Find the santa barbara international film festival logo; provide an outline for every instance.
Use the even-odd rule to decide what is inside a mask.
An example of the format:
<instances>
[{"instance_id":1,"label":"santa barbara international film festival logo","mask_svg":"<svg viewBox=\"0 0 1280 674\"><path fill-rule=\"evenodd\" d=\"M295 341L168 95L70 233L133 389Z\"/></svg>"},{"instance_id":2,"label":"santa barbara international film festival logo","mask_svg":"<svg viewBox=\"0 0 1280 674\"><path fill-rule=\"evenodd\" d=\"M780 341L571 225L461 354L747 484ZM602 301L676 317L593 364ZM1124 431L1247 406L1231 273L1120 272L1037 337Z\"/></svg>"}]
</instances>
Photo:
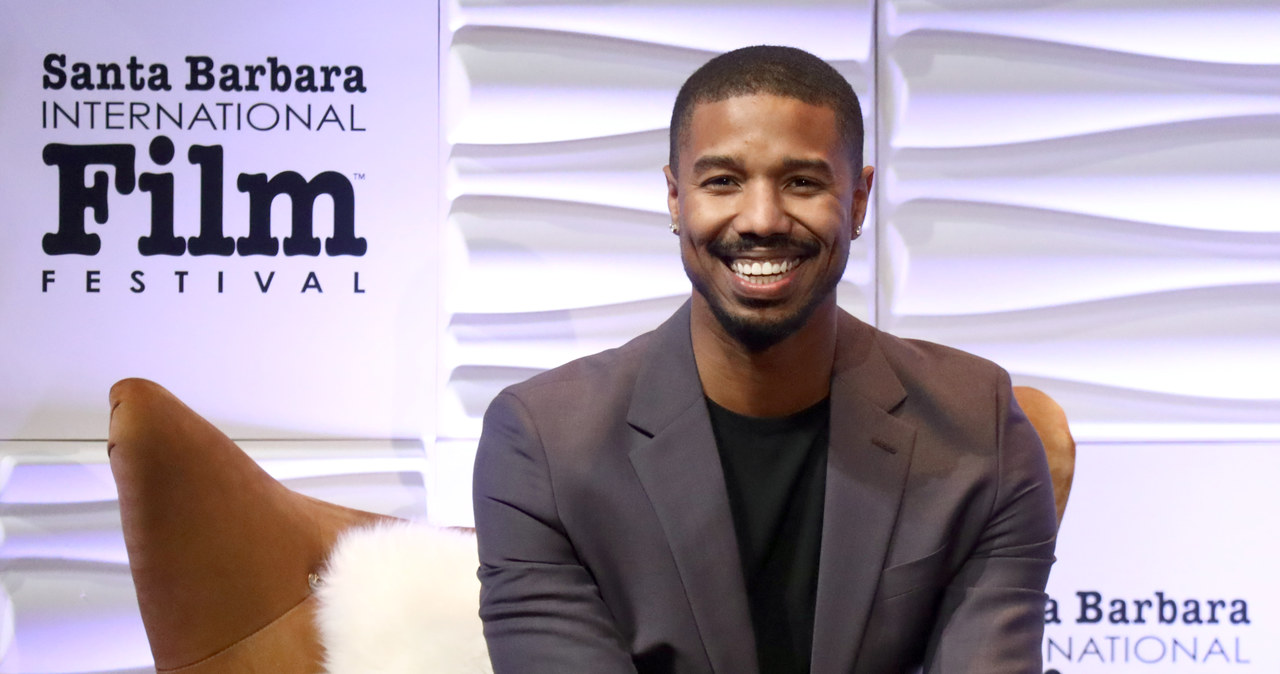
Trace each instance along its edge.
<instances>
[{"instance_id":1,"label":"santa barbara international film festival logo","mask_svg":"<svg viewBox=\"0 0 1280 674\"><path fill-rule=\"evenodd\" d=\"M106 140L123 132L146 133L150 139L145 148L122 142L83 144L51 142L43 147L42 160L57 171L57 226L43 235L41 245L49 261L97 256L102 249L102 237L137 235L137 259L174 259L174 270L135 269L120 278L105 278L93 263L74 269L42 269L41 292L101 292L105 285L121 285L133 292L220 292L237 283L266 292L321 293L331 290L364 294L358 270L332 281L313 269L281 284L274 270L191 272L179 260L205 256L214 260L250 256L362 257L369 242L356 234L354 179L363 180L363 174L325 170L308 177L290 169L274 174L243 172L234 177L234 188L244 195L244 209L234 221L224 218L224 190L229 189L223 144L188 144L184 162L174 162L179 150L172 138L191 131L225 134L300 133L363 133L355 98L367 92L361 65L288 64L271 55L259 63L220 63L208 55L183 56L181 65L140 61L137 55L115 62L83 62L65 53L47 53L42 62L41 130L56 134L90 131ZM118 222L110 216L117 200L138 199L135 189L150 197L147 222ZM322 241L317 234L316 205L321 196L332 202L332 233ZM175 194L198 201L198 223L175 222ZM271 208L279 197L288 200L291 219L285 236L277 238Z\"/></svg>"}]
</instances>

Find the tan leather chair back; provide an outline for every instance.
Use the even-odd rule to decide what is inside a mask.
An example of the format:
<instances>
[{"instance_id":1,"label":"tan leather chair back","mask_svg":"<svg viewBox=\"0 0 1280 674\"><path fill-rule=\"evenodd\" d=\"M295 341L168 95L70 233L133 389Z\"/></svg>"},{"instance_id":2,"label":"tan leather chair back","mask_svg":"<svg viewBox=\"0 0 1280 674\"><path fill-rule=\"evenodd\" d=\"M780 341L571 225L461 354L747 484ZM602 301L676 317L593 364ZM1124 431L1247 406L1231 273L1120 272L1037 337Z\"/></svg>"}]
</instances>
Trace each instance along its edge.
<instances>
[{"instance_id":1,"label":"tan leather chair back","mask_svg":"<svg viewBox=\"0 0 1280 674\"><path fill-rule=\"evenodd\" d=\"M1059 404L1046 394L1032 387L1019 386L1014 388L1015 397L1040 437L1045 449L1053 485L1058 524L1061 525L1073 479L1076 450L1075 442L1070 432L1065 412Z\"/></svg>"},{"instance_id":2,"label":"tan leather chair back","mask_svg":"<svg viewBox=\"0 0 1280 674\"><path fill-rule=\"evenodd\" d=\"M110 393L111 414L108 453L119 496L124 535L141 614L158 671L197 674L270 672L276 674L320 672L320 648L313 621L314 609L308 575L319 570L340 532L352 526L371 523L382 516L315 500L289 490L265 472L231 440L162 387L150 381L129 378L114 385Z\"/></svg>"}]
</instances>

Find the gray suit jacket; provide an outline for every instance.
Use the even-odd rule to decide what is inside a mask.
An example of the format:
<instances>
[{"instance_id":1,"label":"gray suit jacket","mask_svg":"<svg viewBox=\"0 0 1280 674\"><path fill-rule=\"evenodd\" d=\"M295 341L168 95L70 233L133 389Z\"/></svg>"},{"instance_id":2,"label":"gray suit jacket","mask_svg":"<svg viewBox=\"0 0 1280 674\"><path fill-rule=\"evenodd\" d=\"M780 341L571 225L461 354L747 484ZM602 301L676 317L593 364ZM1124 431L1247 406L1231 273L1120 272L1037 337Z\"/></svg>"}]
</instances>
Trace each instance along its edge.
<instances>
[{"instance_id":1,"label":"gray suit jacket","mask_svg":"<svg viewBox=\"0 0 1280 674\"><path fill-rule=\"evenodd\" d=\"M496 674L640 673L756 674L754 639L727 494L691 347L688 303L661 327L620 347L567 364L502 391L487 411L476 460L473 496L480 557L481 613ZM1056 530L1051 485L1040 441L1014 401L1007 373L989 362L936 344L898 339L842 314L831 388L831 421L812 663L812 674L928 672L1039 672L1045 585L1053 557Z\"/></svg>"}]
</instances>

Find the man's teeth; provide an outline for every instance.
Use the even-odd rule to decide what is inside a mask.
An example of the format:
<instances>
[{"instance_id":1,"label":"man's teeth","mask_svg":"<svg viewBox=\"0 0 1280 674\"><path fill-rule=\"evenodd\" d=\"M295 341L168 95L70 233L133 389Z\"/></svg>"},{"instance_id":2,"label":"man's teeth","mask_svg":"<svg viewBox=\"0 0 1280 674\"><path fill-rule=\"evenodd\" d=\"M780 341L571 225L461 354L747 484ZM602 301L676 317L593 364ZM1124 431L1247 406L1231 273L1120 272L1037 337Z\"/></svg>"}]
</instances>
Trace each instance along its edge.
<instances>
[{"instance_id":1,"label":"man's teeth","mask_svg":"<svg viewBox=\"0 0 1280 674\"><path fill-rule=\"evenodd\" d=\"M775 281L776 277L793 269L798 263L798 259L774 260L749 260L742 259L734 261L731 265L732 270L741 277L748 281L755 283L765 283Z\"/></svg>"}]
</instances>

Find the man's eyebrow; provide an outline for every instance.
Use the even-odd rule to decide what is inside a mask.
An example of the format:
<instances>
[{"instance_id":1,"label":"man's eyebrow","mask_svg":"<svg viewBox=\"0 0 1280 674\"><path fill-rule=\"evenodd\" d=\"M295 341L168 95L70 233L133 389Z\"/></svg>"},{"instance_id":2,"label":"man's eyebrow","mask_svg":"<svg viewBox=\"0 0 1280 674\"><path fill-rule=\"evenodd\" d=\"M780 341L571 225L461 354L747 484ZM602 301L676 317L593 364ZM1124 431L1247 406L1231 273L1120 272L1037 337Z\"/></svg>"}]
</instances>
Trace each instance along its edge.
<instances>
[{"instance_id":1,"label":"man's eyebrow","mask_svg":"<svg viewBox=\"0 0 1280 674\"><path fill-rule=\"evenodd\" d=\"M783 168L785 172L811 172L818 173L828 179L834 177L834 171L828 162L820 159L811 159L785 158L783 161Z\"/></svg>"},{"instance_id":2,"label":"man's eyebrow","mask_svg":"<svg viewBox=\"0 0 1280 674\"><path fill-rule=\"evenodd\" d=\"M723 170L740 171L742 167L741 162L734 157L723 155L705 155L698 158L693 165L692 170L695 175L705 172L715 170Z\"/></svg>"}]
</instances>

